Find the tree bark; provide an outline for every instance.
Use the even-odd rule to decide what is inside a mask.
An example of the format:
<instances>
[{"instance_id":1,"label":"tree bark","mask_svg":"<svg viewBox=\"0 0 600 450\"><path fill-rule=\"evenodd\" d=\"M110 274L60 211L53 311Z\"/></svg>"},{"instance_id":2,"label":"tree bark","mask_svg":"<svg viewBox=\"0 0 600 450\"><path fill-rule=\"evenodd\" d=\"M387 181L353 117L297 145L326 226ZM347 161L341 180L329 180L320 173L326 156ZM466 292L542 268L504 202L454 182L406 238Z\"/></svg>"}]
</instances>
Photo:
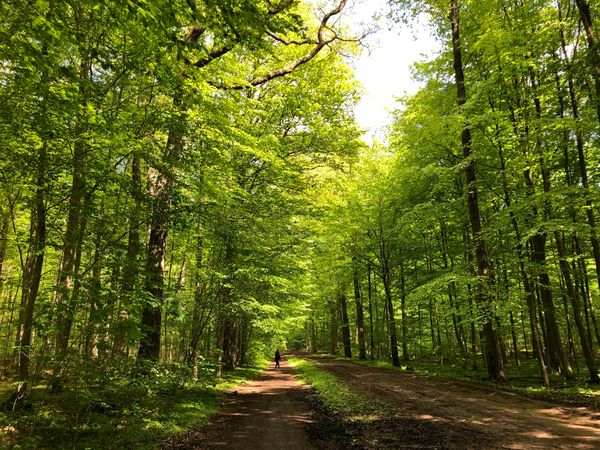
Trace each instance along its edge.
<instances>
[{"instance_id":1,"label":"tree bark","mask_svg":"<svg viewBox=\"0 0 600 450\"><path fill-rule=\"evenodd\" d=\"M431 340L432 352L437 354L437 347L435 329L435 315L434 300L434 296L430 294L429 299L429 314L430 336Z\"/></svg>"},{"instance_id":2,"label":"tree bark","mask_svg":"<svg viewBox=\"0 0 600 450\"><path fill-rule=\"evenodd\" d=\"M565 250L562 238L558 232L554 232L554 234L560 259L560 268L564 278L567 292L572 302L578 303L577 296L572 281L568 264L564 259L564 254ZM566 378L572 378L573 374L562 345L557 325L554 323L556 329L550 329L548 325L546 330L549 338L554 340L555 347L558 352L559 362L565 373ZM543 153L543 147L540 137L536 136L535 143L535 147L538 154L538 159L541 171L543 191L547 194L550 192L550 176ZM534 105L537 119L542 119L542 112L541 101L537 94L537 81L533 71L531 71L530 78L532 88L534 91ZM550 201L547 197L543 202L544 217L547 219L551 218L552 206ZM532 189L533 183L531 170L527 168L526 175L528 189ZM549 287L549 279L546 272L543 283ZM548 318L550 310L545 313ZM549 296L549 288L545 295ZM544 290L542 290L542 295L544 298ZM553 315L553 305L551 311ZM544 244L545 242L545 233L544 235Z\"/></svg>"},{"instance_id":3,"label":"tree bark","mask_svg":"<svg viewBox=\"0 0 600 450\"><path fill-rule=\"evenodd\" d=\"M42 143L37 152L37 160L36 187L32 205L29 246L23 275L21 305L18 323L17 338L19 378L21 382L17 395L22 395L26 393L29 376L34 308L38 293L41 279L45 253L47 231L46 226L47 211L46 206L47 175L48 165L48 134L50 126L48 114L48 107L50 78L46 68L41 77L41 87L43 92L39 122L40 126L40 135ZM48 43L42 43L42 54L44 58L48 57Z\"/></svg>"},{"instance_id":4,"label":"tree bark","mask_svg":"<svg viewBox=\"0 0 600 450\"><path fill-rule=\"evenodd\" d=\"M32 219L30 241L30 249L28 253L28 263L26 267L27 273L23 275L27 280L27 289L23 291L24 308L22 310L22 317L18 318L21 325L21 333L19 343L19 378L23 383L20 391L24 392L29 375L30 354L34 307L38 292L41 279L45 253L46 237L46 208L45 204L46 174L48 164L47 149L47 142L45 138L38 152L36 188L34 206L32 213ZM47 115L44 110L43 116Z\"/></svg>"},{"instance_id":5,"label":"tree bark","mask_svg":"<svg viewBox=\"0 0 600 450\"><path fill-rule=\"evenodd\" d=\"M521 367L521 364L519 356L519 350L517 334L515 324L513 313L512 311L509 311L509 316L511 327L511 332L513 348L516 366L519 368Z\"/></svg>"},{"instance_id":6,"label":"tree bark","mask_svg":"<svg viewBox=\"0 0 600 450\"><path fill-rule=\"evenodd\" d=\"M595 88L595 103L598 120L600 123L600 46L597 38L595 34L593 20L590 8L590 3L584 0L575 0L580 14L581 21L585 29L590 55L590 65Z\"/></svg>"},{"instance_id":7,"label":"tree bark","mask_svg":"<svg viewBox=\"0 0 600 450\"><path fill-rule=\"evenodd\" d=\"M567 258L564 242L558 231L554 233L559 257L559 263L562 274L564 278L567 295L571 302L573 309L573 315L580 339L582 350L590 376L590 381L599 384L600 380L594 359L593 351L590 345L589 339L581 315L581 304L574 287L569 265L566 258Z\"/></svg>"},{"instance_id":8,"label":"tree bark","mask_svg":"<svg viewBox=\"0 0 600 450\"><path fill-rule=\"evenodd\" d=\"M95 358L99 356L99 333L102 320L100 316L104 314L103 307L102 303L100 299L101 295L101 279L102 267L100 263L100 257L99 250L96 248L96 253L94 258L96 262L92 270L92 275L88 292L89 306L88 324L86 332L85 352L88 357Z\"/></svg>"},{"instance_id":9,"label":"tree bark","mask_svg":"<svg viewBox=\"0 0 600 450\"><path fill-rule=\"evenodd\" d=\"M402 357L404 361L409 361L410 357L408 349L408 325L407 321L406 300L406 290L404 268L404 264L402 260L400 263L400 277L401 303L402 332Z\"/></svg>"},{"instance_id":10,"label":"tree bark","mask_svg":"<svg viewBox=\"0 0 600 450\"><path fill-rule=\"evenodd\" d=\"M328 304L329 302L330 322L330 352L333 356L337 353L338 339L338 335L337 308L336 301L329 299Z\"/></svg>"},{"instance_id":11,"label":"tree bark","mask_svg":"<svg viewBox=\"0 0 600 450\"><path fill-rule=\"evenodd\" d=\"M229 371L235 368L239 350L236 338L236 326L234 319L229 315L227 315L224 320L223 325L223 344L222 348L223 360L223 369Z\"/></svg>"},{"instance_id":12,"label":"tree bark","mask_svg":"<svg viewBox=\"0 0 600 450\"><path fill-rule=\"evenodd\" d=\"M370 263L367 267L368 291L369 318L370 336L370 359L375 359L375 331L373 321L372 293L371 272L371 267Z\"/></svg>"},{"instance_id":13,"label":"tree bark","mask_svg":"<svg viewBox=\"0 0 600 450\"><path fill-rule=\"evenodd\" d=\"M206 303L205 294L205 288L202 275L203 263L204 242L201 227L197 230L196 247L196 265L194 271L194 305L191 334L188 351L188 363L195 371L197 366L198 344L205 328L208 323L212 310Z\"/></svg>"},{"instance_id":14,"label":"tree bark","mask_svg":"<svg viewBox=\"0 0 600 450\"><path fill-rule=\"evenodd\" d=\"M510 210L511 223L515 234L520 271L529 315L533 350L533 356L537 359L540 376L544 385L549 387L549 379L544 354L550 355L550 365L561 370L566 377L573 375L561 342L559 331L555 316L549 279L546 268L546 255L545 251L546 233L537 232L528 240L530 249L529 253L522 243L522 236L517 218L514 212ZM498 141L498 148L501 164L503 189L506 206L510 207L512 203L506 178L506 167L501 143ZM526 264L526 255L538 267L539 281L537 288L538 296ZM523 173L526 183L527 195L531 197L534 192L533 177L530 166ZM511 107L510 111L513 127L521 140L522 147L526 145L523 139L523 133L519 130L515 110ZM537 298L540 298L545 313L542 317L541 309L539 312L542 319L538 321L538 316ZM537 207L532 207L534 217L538 215ZM538 322L542 328L542 337L538 333ZM541 338L545 339L547 352L545 352ZM499 137L499 130L496 126L496 136ZM517 100L517 104L519 107L521 101ZM552 331L548 334L547 329Z\"/></svg>"},{"instance_id":15,"label":"tree bark","mask_svg":"<svg viewBox=\"0 0 600 450\"><path fill-rule=\"evenodd\" d=\"M86 189L86 160L89 148L84 140L85 130L84 119L80 116L75 127L75 140L73 152L73 169L71 189L69 200L68 213L63 246L56 289L56 297L58 329L56 344L57 354L64 354L68 349L73 317L75 309L72 296L75 278L75 270L78 244L80 240L82 216L82 203ZM88 60L81 63L79 92L80 102L83 107L86 100L86 85L91 69L91 62Z\"/></svg>"},{"instance_id":16,"label":"tree bark","mask_svg":"<svg viewBox=\"0 0 600 450\"><path fill-rule=\"evenodd\" d=\"M138 352L138 356L145 359L158 360L160 353L160 344L162 313L162 306L164 295L164 278L165 260L167 247L168 225L169 198L164 186L152 188L151 195L155 197L157 203L154 207L154 213L150 228L146 267L145 291L150 295L152 300L145 305L142 315L141 328L142 336ZM163 178L160 174L157 178Z\"/></svg>"},{"instance_id":17,"label":"tree bark","mask_svg":"<svg viewBox=\"0 0 600 450\"><path fill-rule=\"evenodd\" d=\"M593 204L590 197L587 164L584 147L583 136L579 126L575 127L575 136L578 160L579 175L584 192L586 217L590 230L590 236L598 286L600 289L600 241L598 237ZM596 94L596 106L597 116L600 123L600 49L593 28L593 24L589 4L582 0L575 0L586 32ZM566 62L568 71L567 82L572 115L577 122L580 118L579 107L579 100L575 89L575 85L571 74L572 66L568 53L562 24L559 29L561 43L562 55ZM557 0L558 19L562 22L562 8L561 1ZM596 332L597 329L592 300L590 296L590 308Z\"/></svg>"},{"instance_id":18,"label":"tree bark","mask_svg":"<svg viewBox=\"0 0 600 450\"><path fill-rule=\"evenodd\" d=\"M400 361L398 351L397 335L394 309L391 290L391 274L387 264L382 268L383 274L383 281L386 298L386 309L388 317L388 331L390 343L390 352L393 366L400 367Z\"/></svg>"},{"instance_id":19,"label":"tree bark","mask_svg":"<svg viewBox=\"0 0 600 450\"><path fill-rule=\"evenodd\" d=\"M0 295L3 291L4 269L4 264L6 253L7 243L8 239L9 223L9 213L0 205Z\"/></svg>"},{"instance_id":20,"label":"tree bark","mask_svg":"<svg viewBox=\"0 0 600 450\"><path fill-rule=\"evenodd\" d=\"M354 294L356 310L356 322L358 339L359 353L359 359L363 360L366 359L366 348L364 324L364 319L363 304L360 286L358 270L356 259L354 257L353 266L353 276Z\"/></svg>"},{"instance_id":21,"label":"tree bark","mask_svg":"<svg viewBox=\"0 0 600 450\"><path fill-rule=\"evenodd\" d=\"M131 175L130 184L133 203L129 214L128 223L128 241L123 270L121 286L122 298L117 314L113 345L113 352L117 354L122 354L125 350L125 345L127 337L124 328L125 323L129 318L129 308L133 301L134 293L139 271L139 257L141 252L140 233L140 220L142 201L141 160L140 156L138 152L134 152L131 161Z\"/></svg>"},{"instance_id":22,"label":"tree bark","mask_svg":"<svg viewBox=\"0 0 600 450\"><path fill-rule=\"evenodd\" d=\"M148 187L150 196L153 202L152 211L152 217L150 221L146 266L145 290L149 295L151 300L147 302L142 313L141 328L142 335L138 352L138 357L152 360L158 360L160 356L160 349L162 314L162 308L164 297L165 264L167 249L167 242L171 211L171 197L175 182L173 176L161 171L150 169ZM185 109L183 105L183 92L179 88L173 97L173 104L179 115L168 136L164 154L166 165L173 171L183 152L183 142L182 137L185 124Z\"/></svg>"},{"instance_id":23,"label":"tree bark","mask_svg":"<svg viewBox=\"0 0 600 450\"><path fill-rule=\"evenodd\" d=\"M344 356L348 358L352 357L351 345L350 328L348 315L347 310L347 301L346 297L344 293L340 291L338 295L338 303L340 308L340 312L342 329L342 335L344 351Z\"/></svg>"}]
</instances>

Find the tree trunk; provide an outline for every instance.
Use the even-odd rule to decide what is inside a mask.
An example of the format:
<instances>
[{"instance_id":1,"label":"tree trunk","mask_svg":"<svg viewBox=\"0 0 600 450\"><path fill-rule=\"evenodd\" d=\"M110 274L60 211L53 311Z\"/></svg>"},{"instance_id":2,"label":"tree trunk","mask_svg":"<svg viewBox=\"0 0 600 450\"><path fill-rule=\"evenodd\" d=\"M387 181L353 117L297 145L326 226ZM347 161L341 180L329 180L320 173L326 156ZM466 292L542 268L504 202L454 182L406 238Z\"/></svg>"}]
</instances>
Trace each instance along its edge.
<instances>
[{"instance_id":1,"label":"tree trunk","mask_svg":"<svg viewBox=\"0 0 600 450\"><path fill-rule=\"evenodd\" d=\"M551 289L549 276L546 267L546 259L545 246L546 238L545 234L538 233L531 238L533 260L540 267L539 282L539 286L542 304L544 312L544 319L547 345L551 364L554 360L565 377L569 379L573 377L573 372L564 349L560 335L560 331L557 323Z\"/></svg>"},{"instance_id":2,"label":"tree trunk","mask_svg":"<svg viewBox=\"0 0 600 450\"><path fill-rule=\"evenodd\" d=\"M575 134L580 179L584 192L586 217L590 228L590 238L595 265L597 282L600 289L600 242L597 233L593 204L589 192L589 183L583 138L580 128L576 125ZM594 33L592 19L589 4L582 0L575 0L586 32L596 93L596 109L599 122L600 122L600 49ZM562 24L559 29L563 57L567 64L568 72L568 88L572 114L573 118L578 122L580 117L579 108L579 99L575 90L575 86L571 72L572 66L567 49ZM591 296L590 299L590 308L596 332L598 334ZM557 0L558 18L562 22L562 8L561 1Z\"/></svg>"},{"instance_id":3,"label":"tree trunk","mask_svg":"<svg viewBox=\"0 0 600 450\"><path fill-rule=\"evenodd\" d=\"M165 264L167 249L167 241L171 210L171 196L175 181L171 176L163 171L150 170L148 187L150 197L153 201L152 214L149 227L149 235L146 266L145 290L151 299L145 305L142 313L141 328L142 335L138 352L138 357L153 360L159 360L160 349L162 310L164 295ZM176 163L181 157L183 150L182 129L185 124L185 111L182 91L178 90L173 99L174 106L179 110L180 116L170 131L168 136L164 155L167 167L174 171Z\"/></svg>"},{"instance_id":4,"label":"tree trunk","mask_svg":"<svg viewBox=\"0 0 600 450\"><path fill-rule=\"evenodd\" d=\"M364 324L364 317L362 297L360 287L358 269L356 259L353 260L353 275L354 293L356 309L356 322L358 339L359 353L359 359L363 360L366 359L366 348Z\"/></svg>"},{"instance_id":5,"label":"tree trunk","mask_svg":"<svg viewBox=\"0 0 600 450\"><path fill-rule=\"evenodd\" d=\"M441 331L440 320L440 316L438 308L438 303L434 297L435 315L436 337L436 343L437 355L440 366L444 364L444 349L442 343Z\"/></svg>"},{"instance_id":6,"label":"tree trunk","mask_svg":"<svg viewBox=\"0 0 600 450\"><path fill-rule=\"evenodd\" d=\"M329 303L330 321L330 353L334 356L337 352L338 331L337 312L337 307L336 302L330 299L328 302Z\"/></svg>"},{"instance_id":7,"label":"tree trunk","mask_svg":"<svg viewBox=\"0 0 600 450\"><path fill-rule=\"evenodd\" d=\"M570 298L574 308L580 308L579 302L573 284L568 263L564 258L565 254L564 243L559 233L555 230L554 235L560 260L560 265L561 272L564 278L567 294ZM539 137L536 137L536 143L535 147L538 154L538 159L541 171L543 191L547 194L550 193L550 176L543 153L543 146ZM566 366L565 378L570 378L574 375L562 348L562 343L558 334L554 337L559 347L561 362L561 366ZM538 119L542 119L542 110L540 98L535 94L534 99L535 112ZM544 217L548 220L551 216L552 206L549 199L544 199ZM536 79L532 71L530 78L532 88L536 94L537 84ZM575 317L576 322L581 318L580 309L574 311L575 315L579 313L579 317ZM593 380L599 379L597 373L590 378ZM583 349L585 355L589 347ZM590 372L596 372L594 366L594 370L590 367ZM531 180L531 173L529 170L529 180ZM544 281L549 285L549 279ZM547 333L551 332L547 326ZM528 187L533 184L529 181ZM558 327L555 332L558 333Z\"/></svg>"},{"instance_id":8,"label":"tree trunk","mask_svg":"<svg viewBox=\"0 0 600 450\"><path fill-rule=\"evenodd\" d=\"M192 321L192 326L188 351L188 363L195 371L197 365L198 345L204 329L208 323L212 311L212 307L209 308L206 302L204 291L204 285L202 275L203 262L204 242L202 232L199 226L197 231L196 246L196 265L194 273L194 305Z\"/></svg>"},{"instance_id":9,"label":"tree trunk","mask_svg":"<svg viewBox=\"0 0 600 450\"><path fill-rule=\"evenodd\" d=\"M44 139L38 153L36 187L30 237L30 246L26 268L29 271L22 276L27 279L27 288L22 291L24 304L19 321L21 325L19 345L19 378L22 382L20 391L24 392L29 375L29 366L31 353L30 349L32 332L34 307L38 292L41 279L45 253L46 235L46 208L45 204L46 174L48 165L47 152L47 143ZM42 116L46 117L45 108Z\"/></svg>"},{"instance_id":10,"label":"tree trunk","mask_svg":"<svg viewBox=\"0 0 600 450\"><path fill-rule=\"evenodd\" d=\"M40 284L45 254L46 240L46 220L47 212L45 203L48 162L48 146L47 135L50 127L48 114L49 86L50 82L48 72L44 71L41 78L41 86L44 93L41 100L40 135L42 142L37 152L37 160L36 187L32 205L29 246L23 276L21 306L18 323L17 338L19 379L21 383L17 395L22 395L26 393L29 375L34 307ZM42 43L42 55L45 60L48 55L48 48L47 43Z\"/></svg>"},{"instance_id":11,"label":"tree trunk","mask_svg":"<svg viewBox=\"0 0 600 450\"><path fill-rule=\"evenodd\" d=\"M222 348L223 360L223 369L230 371L236 367L236 362L238 355L238 344L236 338L236 328L234 319L229 315L227 315L224 320L223 325L223 344Z\"/></svg>"},{"instance_id":12,"label":"tree trunk","mask_svg":"<svg viewBox=\"0 0 600 450\"><path fill-rule=\"evenodd\" d=\"M580 14L581 21L585 29L590 55L590 65L595 88L595 103L598 120L600 123L600 46L594 31L594 26L590 8L590 3L585 0L575 0Z\"/></svg>"},{"instance_id":13,"label":"tree trunk","mask_svg":"<svg viewBox=\"0 0 600 450\"><path fill-rule=\"evenodd\" d=\"M451 310L451 315L454 332L456 340L465 362L466 363L468 359L468 351L464 335L464 330L458 302L454 303L454 299L456 292L456 285L453 280L448 286L448 297ZM448 270L449 268L448 260L450 259L450 267L454 268L454 264L452 258L448 258L448 248L446 224L443 220L440 220L440 238L443 262L444 262L444 270Z\"/></svg>"},{"instance_id":14,"label":"tree trunk","mask_svg":"<svg viewBox=\"0 0 600 450\"><path fill-rule=\"evenodd\" d=\"M371 268L370 263L367 268L368 272L368 294L369 314L370 336L370 358L371 360L375 359L375 331L373 321L372 295L371 272Z\"/></svg>"},{"instance_id":15,"label":"tree trunk","mask_svg":"<svg viewBox=\"0 0 600 450\"><path fill-rule=\"evenodd\" d=\"M400 278L399 278L401 297L401 308L402 330L402 357L404 361L410 360L410 357L408 349L408 325L407 321L406 300L406 290L404 268L404 263L402 260L400 263Z\"/></svg>"},{"instance_id":16,"label":"tree trunk","mask_svg":"<svg viewBox=\"0 0 600 450\"><path fill-rule=\"evenodd\" d=\"M521 367L521 364L519 356L519 351L517 334L515 324L513 313L512 311L509 311L509 315L511 327L511 332L513 348L516 366L519 368Z\"/></svg>"},{"instance_id":17,"label":"tree trunk","mask_svg":"<svg viewBox=\"0 0 600 450\"><path fill-rule=\"evenodd\" d=\"M239 349L239 366L243 367L247 366L248 362L248 351L250 343L251 329L248 318L246 317L242 317L240 330Z\"/></svg>"},{"instance_id":18,"label":"tree trunk","mask_svg":"<svg viewBox=\"0 0 600 450\"><path fill-rule=\"evenodd\" d=\"M68 349L73 317L75 310L72 293L75 281L75 275L77 252L77 248L81 238L82 204L86 189L86 159L90 148L85 141L86 127L84 117L79 117L75 126L75 142L73 148L73 169L71 189L69 200L67 221L56 289L56 302L58 314L57 318L58 326L56 349L58 354L64 354ZM91 62L87 60L81 63L80 70L79 101L82 107L86 105L86 84L90 76Z\"/></svg>"},{"instance_id":19,"label":"tree trunk","mask_svg":"<svg viewBox=\"0 0 600 450\"><path fill-rule=\"evenodd\" d=\"M454 301L455 289L454 283L451 283L448 287L448 294L449 304L451 309L451 313L454 332L457 344L459 346L460 352L466 364L468 360L468 350L465 341L464 335L464 331L461 324L462 322L462 318L459 314L459 310L458 303Z\"/></svg>"},{"instance_id":20,"label":"tree trunk","mask_svg":"<svg viewBox=\"0 0 600 450\"><path fill-rule=\"evenodd\" d=\"M217 378L221 378L222 374L223 364L223 353L222 351L224 339L224 327L222 321L222 311L219 311L219 321L218 319L215 329L216 335L216 339L215 346L216 350L215 365L216 363L215 376Z\"/></svg>"},{"instance_id":21,"label":"tree trunk","mask_svg":"<svg viewBox=\"0 0 600 450\"><path fill-rule=\"evenodd\" d=\"M308 351L313 354L318 351L317 340L317 328L314 317L310 317L307 324L308 328L307 332L309 341L307 347Z\"/></svg>"},{"instance_id":22,"label":"tree trunk","mask_svg":"<svg viewBox=\"0 0 600 450\"><path fill-rule=\"evenodd\" d=\"M167 230L168 220L165 216L166 209L168 212L168 197L165 192L159 194L153 189L152 195L157 195L157 203L154 207L154 216L151 222L147 256L145 290L151 297L152 301L145 305L142 315L141 328L142 336L138 352L138 356L145 359L158 360L160 352L160 344L162 313L162 306L164 295L164 270L167 245Z\"/></svg>"},{"instance_id":23,"label":"tree trunk","mask_svg":"<svg viewBox=\"0 0 600 450\"><path fill-rule=\"evenodd\" d=\"M99 250L96 248L96 253L94 258L96 262L92 270L92 278L90 281L90 286L88 291L89 305L88 325L86 335L85 352L88 357L93 358L98 357L99 351L98 347L99 339L99 326L103 321L101 317L105 312L100 300L101 288L101 277L102 267L100 263L100 257Z\"/></svg>"},{"instance_id":24,"label":"tree trunk","mask_svg":"<svg viewBox=\"0 0 600 450\"><path fill-rule=\"evenodd\" d=\"M478 370L477 340L476 324L474 319L470 319L470 338L471 348L470 348L472 368L474 370ZM472 289L470 285L468 285L469 309L470 317L472 318L474 317L472 293Z\"/></svg>"},{"instance_id":25,"label":"tree trunk","mask_svg":"<svg viewBox=\"0 0 600 450\"><path fill-rule=\"evenodd\" d=\"M465 168L465 178L467 186L467 202L472 233L475 245L475 257L477 264L477 274L479 278L478 289L478 301L484 312L484 319L483 329L486 347L486 363L489 375L498 382L504 383L505 379L498 337L493 326L493 303L487 292L491 277L491 272L485 242L481 234L481 223L476 182L475 162L471 154L471 132L466 122L463 127L461 140L464 158L468 163ZM457 101L459 108L464 106L466 102L466 94L460 33L460 25L459 0L451 0L450 15L452 30L453 63L457 92Z\"/></svg>"},{"instance_id":26,"label":"tree trunk","mask_svg":"<svg viewBox=\"0 0 600 450\"><path fill-rule=\"evenodd\" d=\"M548 364L556 370L560 370L567 379L572 377L573 373L560 338L560 331L556 320L555 311L546 261L546 243L547 237L544 232L538 231L529 238L529 259L537 266L538 278L537 289L544 313L540 323L546 345L546 352ZM525 250L521 243L521 235L515 215L511 211L511 221L515 231L520 258L519 263L530 316L534 354L538 356L538 363L544 384L548 379L542 353L538 353L538 349L543 350L542 342L536 338L537 330L537 305L533 283L528 274L524 259ZM527 196L531 198L535 194L534 189L533 174L531 168L533 164L529 164L523 173L525 179ZM519 130L515 111L511 108L511 118L513 126L521 139L523 133L527 133L528 129L523 132ZM534 206L532 210L534 216L538 216L538 209ZM508 206L509 198L506 193L508 188L505 184L504 188ZM548 214L547 204L544 208L544 213ZM524 150L526 157L528 151ZM525 142L521 142L525 148ZM516 102L519 107L520 102Z\"/></svg>"},{"instance_id":27,"label":"tree trunk","mask_svg":"<svg viewBox=\"0 0 600 450\"><path fill-rule=\"evenodd\" d=\"M524 350L526 359L529 359L529 355L528 340L525 322L526 322L522 308L521 307L519 311L521 322L521 332L523 339Z\"/></svg>"},{"instance_id":28,"label":"tree trunk","mask_svg":"<svg viewBox=\"0 0 600 450\"><path fill-rule=\"evenodd\" d=\"M132 303L139 270L139 257L141 252L140 233L140 219L142 204L141 159L138 152L134 152L132 156L131 165L131 187L133 204L129 214L128 223L128 240L122 279L122 293L120 307L117 314L113 345L113 352L117 354L121 354L125 351L126 334L124 328L125 323L129 318L129 308Z\"/></svg>"},{"instance_id":29,"label":"tree trunk","mask_svg":"<svg viewBox=\"0 0 600 450\"><path fill-rule=\"evenodd\" d=\"M437 348L435 332L435 325L434 327L435 319L434 298L431 294L429 297L429 317L430 331L432 351L433 353L437 353Z\"/></svg>"},{"instance_id":30,"label":"tree trunk","mask_svg":"<svg viewBox=\"0 0 600 450\"><path fill-rule=\"evenodd\" d=\"M348 358L352 358L351 346L351 342L349 320L347 310L347 300L345 295L341 291L338 295L338 303L340 308L340 312L342 329L342 335L344 351L344 356Z\"/></svg>"},{"instance_id":31,"label":"tree trunk","mask_svg":"<svg viewBox=\"0 0 600 450\"><path fill-rule=\"evenodd\" d=\"M399 367L400 363L398 351L397 336L394 308L392 299L391 288L391 277L388 265L387 264L382 268L383 274L383 281L386 298L386 309L388 317L388 321L391 358L393 366Z\"/></svg>"},{"instance_id":32,"label":"tree trunk","mask_svg":"<svg viewBox=\"0 0 600 450\"><path fill-rule=\"evenodd\" d=\"M5 259L8 236L9 226L9 212L4 210L0 204L0 295L3 291L3 285L4 263Z\"/></svg>"},{"instance_id":33,"label":"tree trunk","mask_svg":"<svg viewBox=\"0 0 600 450\"><path fill-rule=\"evenodd\" d=\"M564 242L559 232L555 232L555 239L560 260L559 261L560 268L565 281L565 287L573 308L573 316L580 338L582 350L590 375L590 381L594 383L600 382L600 380L594 359L593 351L590 345L581 314L581 304L574 287L567 258Z\"/></svg>"}]
</instances>

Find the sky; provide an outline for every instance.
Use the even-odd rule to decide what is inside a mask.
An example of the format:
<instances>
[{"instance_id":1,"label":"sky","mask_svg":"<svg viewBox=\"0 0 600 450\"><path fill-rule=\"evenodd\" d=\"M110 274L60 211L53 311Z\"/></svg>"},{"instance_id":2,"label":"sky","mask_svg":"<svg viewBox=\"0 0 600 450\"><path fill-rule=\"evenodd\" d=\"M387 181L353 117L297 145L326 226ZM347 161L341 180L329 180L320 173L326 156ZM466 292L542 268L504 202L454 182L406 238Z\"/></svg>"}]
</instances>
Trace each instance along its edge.
<instances>
[{"instance_id":1,"label":"sky","mask_svg":"<svg viewBox=\"0 0 600 450\"><path fill-rule=\"evenodd\" d=\"M381 141L385 138L385 127L390 124L390 111L397 107L396 97L415 93L419 87L419 83L411 79L410 67L416 62L425 59L439 50L440 44L435 39L423 20L410 27L403 24L393 24L383 18L379 24L380 29L366 40L368 49L364 50L362 55L351 62L355 70L355 75L364 87L362 99L356 108L356 120L365 132L364 139L370 144L374 137ZM387 0L350 0L342 20L358 31L364 28L364 22L368 23L375 14L385 15L388 11Z\"/></svg>"}]
</instances>

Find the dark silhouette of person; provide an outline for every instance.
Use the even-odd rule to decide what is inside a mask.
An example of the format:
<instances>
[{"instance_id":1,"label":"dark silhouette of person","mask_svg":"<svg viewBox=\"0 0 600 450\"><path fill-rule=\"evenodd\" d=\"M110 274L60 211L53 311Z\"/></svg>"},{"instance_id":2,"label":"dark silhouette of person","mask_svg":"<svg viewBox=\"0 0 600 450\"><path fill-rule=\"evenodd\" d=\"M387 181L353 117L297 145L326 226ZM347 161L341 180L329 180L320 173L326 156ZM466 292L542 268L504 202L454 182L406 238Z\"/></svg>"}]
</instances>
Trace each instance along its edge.
<instances>
[{"instance_id":1,"label":"dark silhouette of person","mask_svg":"<svg viewBox=\"0 0 600 450\"><path fill-rule=\"evenodd\" d=\"M280 368L280 364L281 356L279 349L277 349L275 353L275 359L274 357L275 365L275 369L276 369Z\"/></svg>"}]
</instances>

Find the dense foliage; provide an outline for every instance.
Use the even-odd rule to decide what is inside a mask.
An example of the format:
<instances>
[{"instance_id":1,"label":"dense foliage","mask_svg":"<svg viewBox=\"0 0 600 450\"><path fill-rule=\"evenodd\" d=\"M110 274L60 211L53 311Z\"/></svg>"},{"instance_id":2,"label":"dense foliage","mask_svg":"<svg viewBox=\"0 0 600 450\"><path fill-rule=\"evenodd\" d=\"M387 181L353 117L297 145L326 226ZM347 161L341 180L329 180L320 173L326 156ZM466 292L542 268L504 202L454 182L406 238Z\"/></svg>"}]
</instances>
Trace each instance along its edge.
<instances>
[{"instance_id":1,"label":"dense foliage","mask_svg":"<svg viewBox=\"0 0 600 450\"><path fill-rule=\"evenodd\" d=\"M17 400L42 381L56 386L86 359L100 366L125 357L185 363L197 375L199 360L219 370L246 364L285 341L287 312L294 310L300 296L292 287L301 274L296 261L304 240L298 218L311 212L306 195L319 167L334 167L356 154L358 133L351 114L357 90L341 52L352 53L356 44L332 23L346 4L345 0L318 11L296 1L207 2L105 2L75 1L4 2L0 7L2 43L0 138L2 142L0 216L1 232L0 263L1 275L0 358L4 372L19 379Z\"/></svg>"},{"instance_id":2,"label":"dense foliage","mask_svg":"<svg viewBox=\"0 0 600 450\"><path fill-rule=\"evenodd\" d=\"M392 16L402 23L417 14L428 14L444 49L434 59L417 64L414 75L424 84L415 95L402 100L390 132L389 147L364 153L347 178L338 178L329 191L338 201L339 208L330 208L329 228L323 230L314 280L320 290L306 336L314 348L337 351L339 327L347 357L355 340L360 357L388 357L398 366L401 360L433 358L474 368L483 363L492 379L506 381L506 371L535 358L540 379L547 386L555 373L572 380L574 366L582 378L598 382L596 350L600 342L596 304L600 290L600 250L596 224L598 196L600 53L597 38L597 4L561 0L525 2L450 1L391 1ZM355 308L347 306L347 297L354 298ZM332 276L322 277L326 267Z\"/></svg>"},{"instance_id":3,"label":"dense foliage","mask_svg":"<svg viewBox=\"0 0 600 450\"><path fill-rule=\"evenodd\" d=\"M173 1L13 0L0 3L0 148L0 366L8 383L3 407L16 410L42 386L59 393L91 388L90 403L103 401L105 389L125 392L140 379L143 389L166 390L200 379L209 384L225 370L247 365L284 345L366 358L460 364L464 372L484 366L490 379L509 383L519 367L537 367L536 383L547 385L559 379L598 381L600 242L596 223L600 198L600 52L597 4L583 0L418 0L390 0L388 13L397 26L406 26L414 16L427 16L444 50L413 68L422 89L400 102L386 144L364 145L352 114L359 92L346 56L357 52L359 39L342 26L345 0L318 7L296 0L179 0Z\"/></svg>"}]
</instances>

